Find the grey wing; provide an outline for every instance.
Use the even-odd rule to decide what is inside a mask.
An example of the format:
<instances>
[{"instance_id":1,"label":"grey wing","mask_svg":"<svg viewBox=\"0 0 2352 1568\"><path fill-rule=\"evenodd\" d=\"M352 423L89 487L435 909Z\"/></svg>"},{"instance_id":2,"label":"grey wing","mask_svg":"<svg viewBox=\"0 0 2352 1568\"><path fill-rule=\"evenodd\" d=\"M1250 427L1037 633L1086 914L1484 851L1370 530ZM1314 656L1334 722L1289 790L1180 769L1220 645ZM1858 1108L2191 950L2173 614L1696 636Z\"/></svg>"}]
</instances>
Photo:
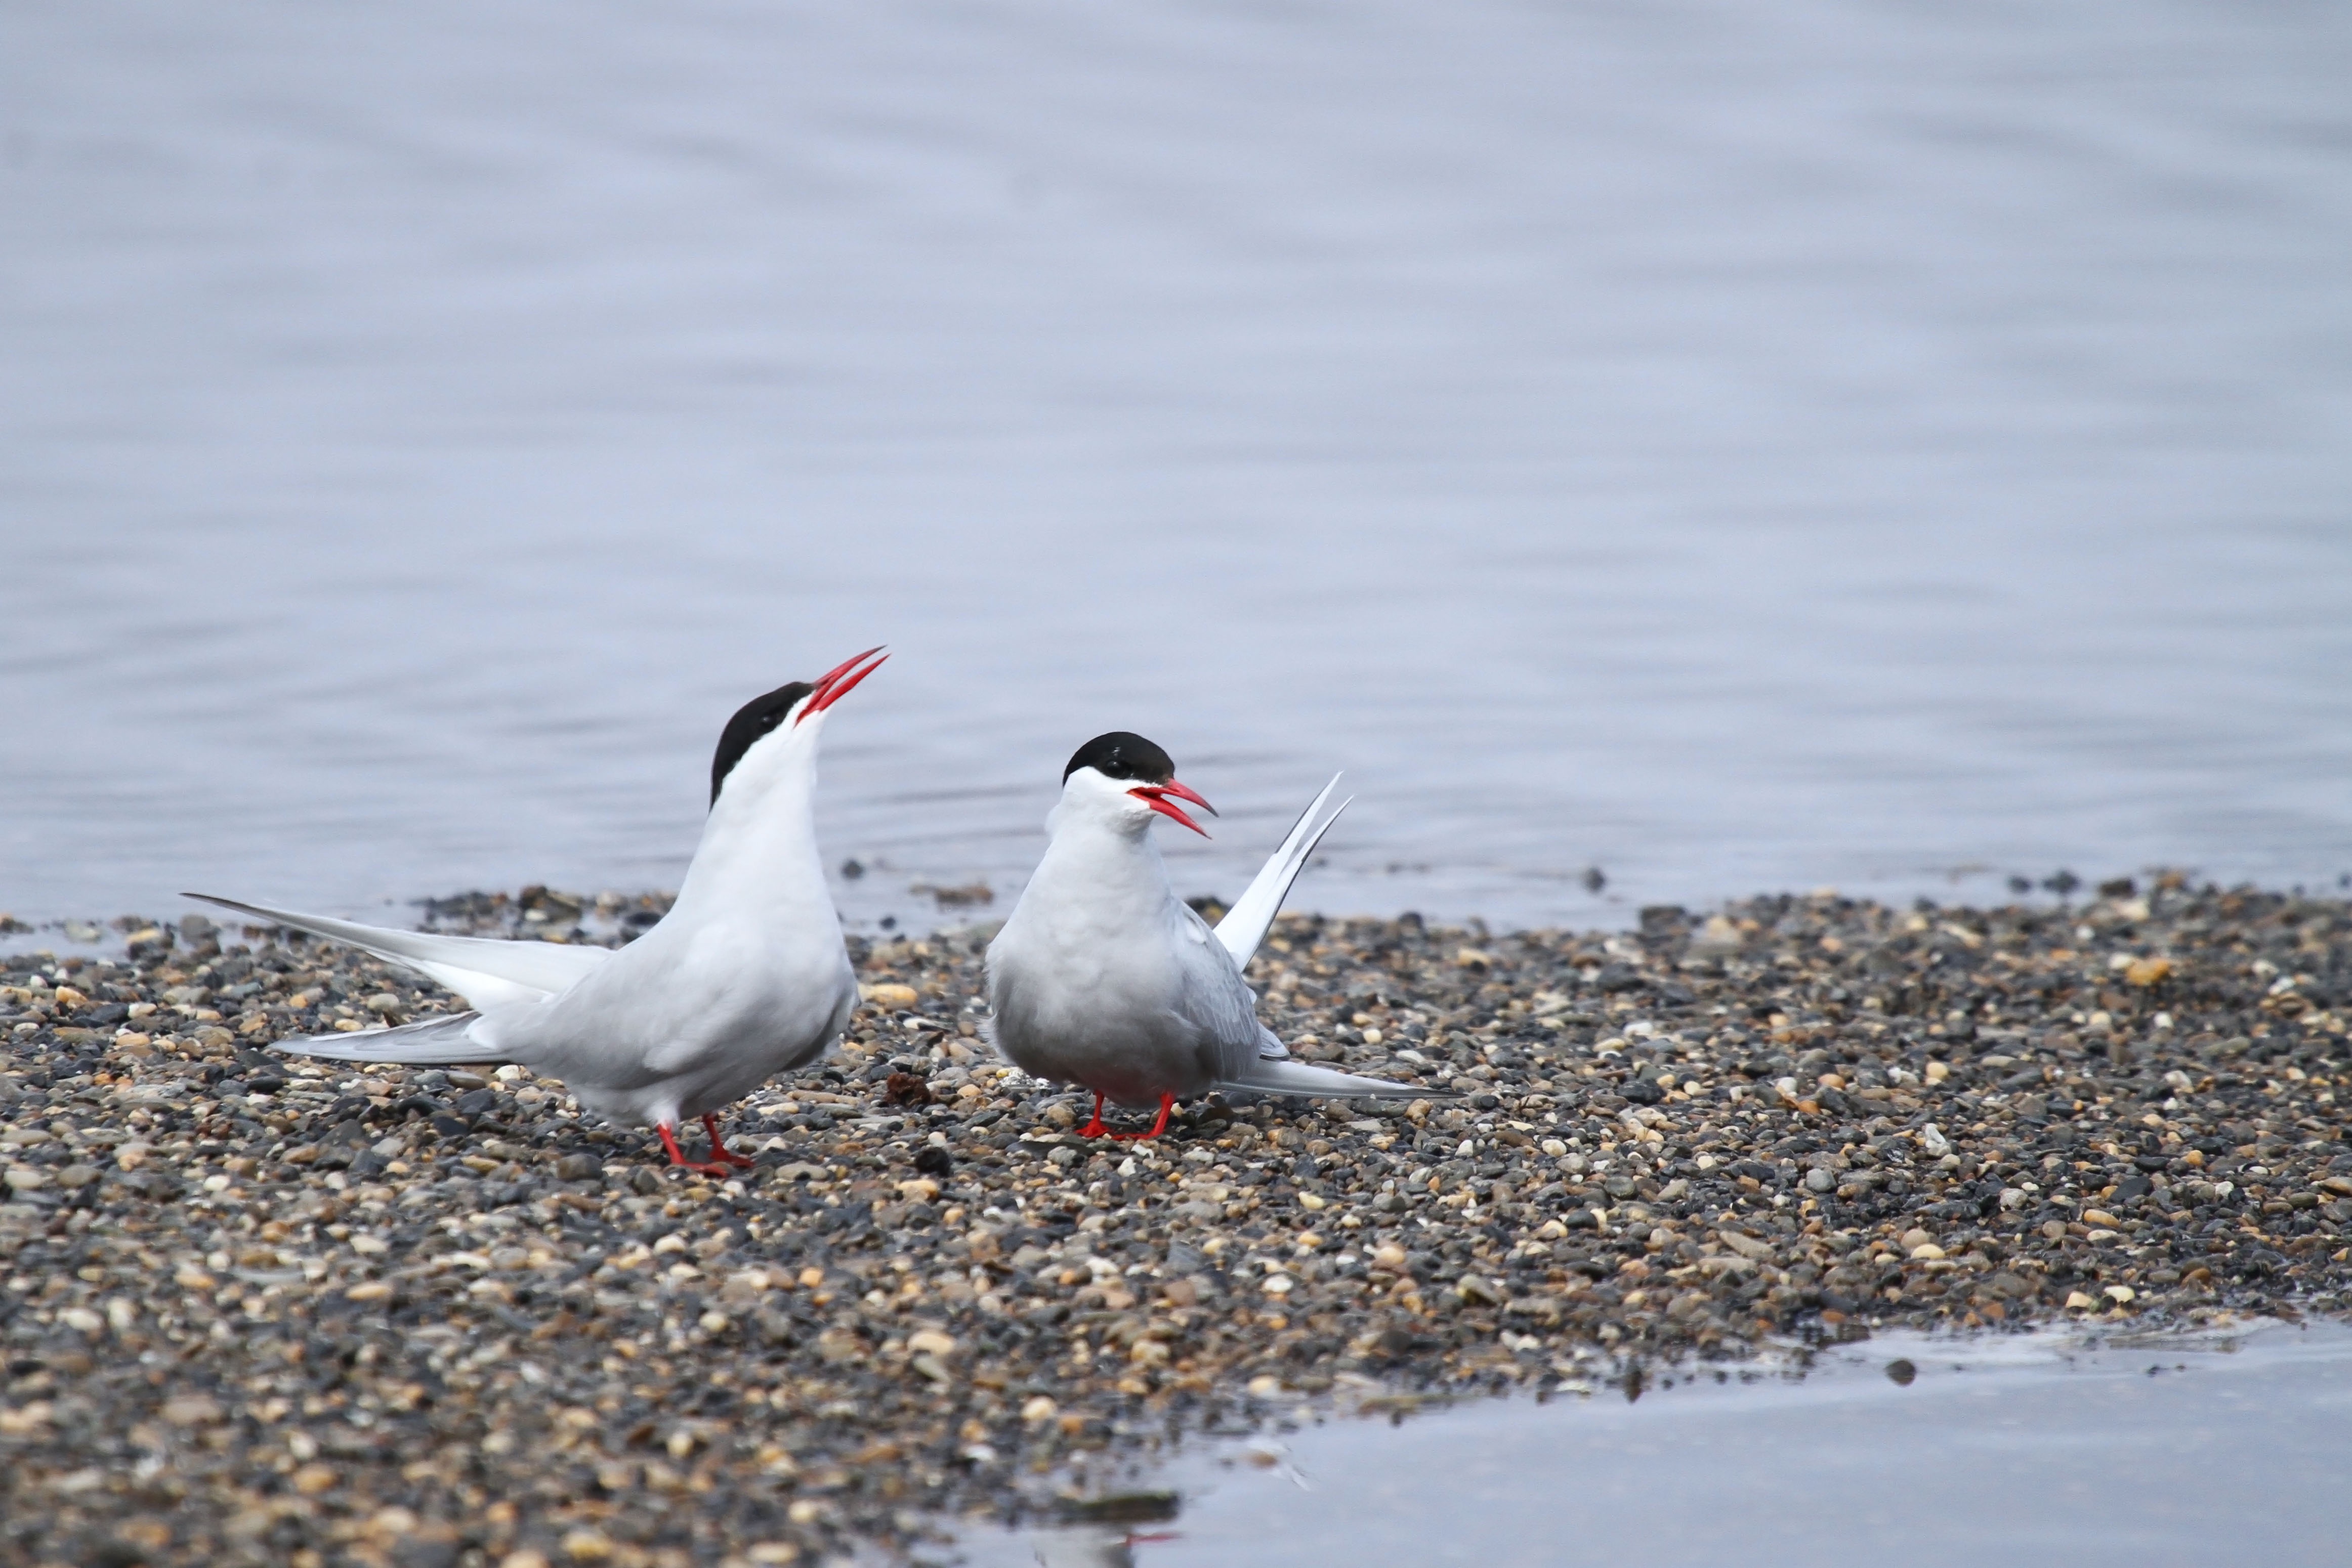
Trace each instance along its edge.
<instances>
[{"instance_id":1,"label":"grey wing","mask_svg":"<svg viewBox=\"0 0 2352 1568\"><path fill-rule=\"evenodd\" d=\"M1261 1059L1282 1059L1287 1054L1278 1039L1257 1019L1255 1011L1255 999L1228 950L1214 937L1198 915L1184 907L1187 923L1178 940L1181 988L1178 1009L1187 1022L1206 1035L1215 1053L1215 1076L1221 1080L1239 1080Z\"/></svg>"}]
</instances>

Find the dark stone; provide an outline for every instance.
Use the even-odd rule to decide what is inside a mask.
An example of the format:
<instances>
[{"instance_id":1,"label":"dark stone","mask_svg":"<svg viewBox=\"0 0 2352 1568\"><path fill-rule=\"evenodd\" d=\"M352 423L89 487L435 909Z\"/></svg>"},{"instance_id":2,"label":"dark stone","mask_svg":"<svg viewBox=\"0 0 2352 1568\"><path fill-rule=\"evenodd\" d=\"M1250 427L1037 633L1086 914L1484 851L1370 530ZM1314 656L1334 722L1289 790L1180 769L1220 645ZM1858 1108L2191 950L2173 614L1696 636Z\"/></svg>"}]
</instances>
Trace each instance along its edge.
<instances>
[{"instance_id":1,"label":"dark stone","mask_svg":"<svg viewBox=\"0 0 2352 1568\"><path fill-rule=\"evenodd\" d=\"M574 1153L564 1156L556 1163L556 1175L560 1179L567 1181L593 1180L601 1177L604 1166L599 1155L584 1153Z\"/></svg>"},{"instance_id":2,"label":"dark stone","mask_svg":"<svg viewBox=\"0 0 2352 1568\"><path fill-rule=\"evenodd\" d=\"M1127 1526L1163 1522L1176 1519L1181 1511L1181 1495L1174 1491L1122 1492L1091 1499L1064 1500L1061 1505L1064 1519L1071 1521Z\"/></svg>"},{"instance_id":3,"label":"dark stone","mask_svg":"<svg viewBox=\"0 0 2352 1568\"><path fill-rule=\"evenodd\" d=\"M497 1092L486 1087L470 1091L458 1097L454 1103L455 1110L469 1120L488 1114L496 1107Z\"/></svg>"},{"instance_id":4,"label":"dark stone","mask_svg":"<svg viewBox=\"0 0 2352 1568\"><path fill-rule=\"evenodd\" d=\"M952 1170L954 1163L953 1157L947 1149L936 1145L926 1144L915 1155L913 1165L917 1172L934 1176L944 1176Z\"/></svg>"},{"instance_id":5,"label":"dark stone","mask_svg":"<svg viewBox=\"0 0 2352 1568\"><path fill-rule=\"evenodd\" d=\"M917 1073L902 1071L890 1071L884 1080L884 1097L887 1103L898 1108L912 1108L935 1103L936 1098L926 1081Z\"/></svg>"}]
</instances>

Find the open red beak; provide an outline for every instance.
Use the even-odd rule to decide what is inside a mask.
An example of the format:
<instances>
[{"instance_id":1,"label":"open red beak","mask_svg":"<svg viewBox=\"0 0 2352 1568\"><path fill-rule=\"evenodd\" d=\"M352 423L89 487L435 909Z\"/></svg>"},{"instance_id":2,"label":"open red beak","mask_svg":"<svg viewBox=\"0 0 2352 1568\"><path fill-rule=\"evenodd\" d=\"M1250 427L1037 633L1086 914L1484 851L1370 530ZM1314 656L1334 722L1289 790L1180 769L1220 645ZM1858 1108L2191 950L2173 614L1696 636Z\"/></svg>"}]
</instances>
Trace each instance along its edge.
<instances>
[{"instance_id":1,"label":"open red beak","mask_svg":"<svg viewBox=\"0 0 2352 1568\"><path fill-rule=\"evenodd\" d=\"M1193 789L1179 781L1171 779L1163 784L1138 786L1127 792L1145 801L1151 810L1205 837L1211 836L1168 798L1172 797L1192 802L1213 815L1217 815L1214 808Z\"/></svg>"},{"instance_id":2,"label":"open red beak","mask_svg":"<svg viewBox=\"0 0 2352 1568\"><path fill-rule=\"evenodd\" d=\"M811 697L794 720L795 726L813 715L824 711L852 690L887 659L878 646L866 651L829 671L816 682Z\"/></svg>"}]
</instances>

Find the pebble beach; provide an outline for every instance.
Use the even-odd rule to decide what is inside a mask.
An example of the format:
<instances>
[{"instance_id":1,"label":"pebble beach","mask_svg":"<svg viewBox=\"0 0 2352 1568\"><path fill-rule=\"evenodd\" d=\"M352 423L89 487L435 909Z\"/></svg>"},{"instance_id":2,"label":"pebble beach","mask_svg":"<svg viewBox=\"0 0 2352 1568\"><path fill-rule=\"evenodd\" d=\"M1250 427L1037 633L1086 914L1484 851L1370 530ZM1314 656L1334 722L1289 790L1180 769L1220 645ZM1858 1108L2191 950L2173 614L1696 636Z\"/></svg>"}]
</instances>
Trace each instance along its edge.
<instances>
[{"instance_id":1,"label":"pebble beach","mask_svg":"<svg viewBox=\"0 0 2352 1568\"><path fill-rule=\"evenodd\" d=\"M101 957L44 951L41 931L0 936L0 1559L37 1564L237 1563L424 1568L792 1563L920 1553L944 1521L1143 1509L1116 1493L1122 1467L1199 1437L1514 1393L1559 1396L1897 1326L1991 1334L2062 1320L2179 1327L2345 1311L2352 1178L2345 1112L2352 905L2164 877L1990 910L1781 895L1704 913L1653 907L1628 932L1523 932L1286 915L1251 969L1264 1017L1303 1058L1428 1087L1412 1101L1196 1103L1152 1143L1079 1140L1085 1100L998 1063L981 1039L982 928L852 944L866 1003L823 1069L771 1084L725 1119L729 1139L760 1163L735 1180L666 1169L650 1131L603 1125L528 1071L355 1068L269 1052L278 1038L407 1021L457 1006L428 983L346 950L257 927L118 919ZM428 904L426 927L533 940L623 942L661 916L664 900L531 890Z\"/></svg>"}]
</instances>

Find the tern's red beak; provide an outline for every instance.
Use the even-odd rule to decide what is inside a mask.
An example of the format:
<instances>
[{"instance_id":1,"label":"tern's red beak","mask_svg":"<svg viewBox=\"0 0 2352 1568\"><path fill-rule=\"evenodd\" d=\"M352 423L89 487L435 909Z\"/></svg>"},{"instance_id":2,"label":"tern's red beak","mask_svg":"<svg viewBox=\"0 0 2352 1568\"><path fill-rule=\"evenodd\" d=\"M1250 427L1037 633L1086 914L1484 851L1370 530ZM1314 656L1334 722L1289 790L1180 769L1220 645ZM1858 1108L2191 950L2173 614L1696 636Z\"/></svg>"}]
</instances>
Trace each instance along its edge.
<instances>
[{"instance_id":1,"label":"tern's red beak","mask_svg":"<svg viewBox=\"0 0 2352 1568\"><path fill-rule=\"evenodd\" d=\"M813 715L823 712L852 690L888 656L874 657L882 651L879 646L866 651L829 671L815 683L812 695L794 721L796 725Z\"/></svg>"},{"instance_id":2,"label":"tern's red beak","mask_svg":"<svg viewBox=\"0 0 2352 1568\"><path fill-rule=\"evenodd\" d=\"M1172 797L1189 801L1216 816L1216 810L1205 799L1180 781L1170 779L1165 784L1136 786L1127 792L1142 800L1153 810L1205 837L1210 836L1187 814L1169 800Z\"/></svg>"}]
</instances>

